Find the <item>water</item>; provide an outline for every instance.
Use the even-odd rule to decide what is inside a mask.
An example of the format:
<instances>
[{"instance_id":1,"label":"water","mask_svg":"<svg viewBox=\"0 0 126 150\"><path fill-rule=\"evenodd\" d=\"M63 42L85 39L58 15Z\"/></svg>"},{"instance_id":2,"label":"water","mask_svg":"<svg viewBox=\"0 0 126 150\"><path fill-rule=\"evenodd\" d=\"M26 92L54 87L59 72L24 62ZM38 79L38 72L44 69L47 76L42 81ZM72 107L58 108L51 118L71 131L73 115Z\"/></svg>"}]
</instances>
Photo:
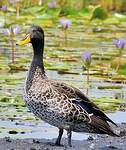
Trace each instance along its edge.
<instances>
[{"instance_id":1,"label":"water","mask_svg":"<svg viewBox=\"0 0 126 150\"><path fill-rule=\"evenodd\" d=\"M102 56L109 56L108 58L118 52L113 45L112 42L113 35L111 34L112 30L112 26L110 25L102 26L102 28L105 28L107 32L101 33L94 33L92 29L97 27L90 24L89 26L85 26L79 25L70 29L68 35L68 41L66 46L64 39L64 35L62 31L58 28L53 27L49 28L44 28L45 32L46 40L44 57L47 63L53 66L58 68L58 70L67 66L69 69L69 73L75 73L73 74L60 74L55 70L47 70L47 76L51 79L67 83L76 87L77 87L85 93L86 91L86 75L82 75L83 72L82 67L81 55L83 51L91 51L93 59L92 65L99 63L101 58L101 52L100 48L104 49ZM33 114L28 111L27 108L23 107L13 106L13 101L11 105L7 104L1 105L0 110L0 137L8 136L14 138L48 138L52 139L57 137L58 132L57 128L53 127L42 121L35 118ZM126 122L126 112L121 112L119 108L121 103L125 103L126 99L126 84L124 83L106 82L104 78L91 75L90 78L90 82L89 97L93 100L99 98L108 98L109 101L104 101L99 104L103 106L111 104L112 105L107 112L112 112L108 114L112 120L118 123ZM6 68L8 63L10 63L11 50L10 43L6 43L1 40L0 43L0 64L5 65L4 71L0 71L0 96L5 96L13 97L18 95L22 95L22 91L27 73L25 71L13 73L8 72ZM25 64L27 69L29 66L29 61L32 57L32 53L31 46L21 47L17 46L15 54L16 58L16 62ZM73 139L77 139L80 140L88 138L88 134L73 133ZM106 89L102 90L97 87L102 86L123 86L119 89ZM118 31L120 35L124 36L123 28L126 27L122 24ZM118 99L122 99L122 101L116 102L110 100L114 98L118 95ZM17 131L17 134L9 134L9 131ZM103 64L109 65L109 61L103 61ZM126 52L124 51L123 57L126 58ZM28 59L28 62L21 62L25 60L23 59ZM0 37L3 38L2 32ZM18 38L22 38L20 34ZM66 137L66 131L64 136ZM73 59L73 61L70 60Z\"/></svg>"},{"instance_id":2,"label":"water","mask_svg":"<svg viewBox=\"0 0 126 150\"><path fill-rule=\"evenodd\" d=\"M0 136L1 138L6 137L17 138L21 139L28 138L34 138L41 139L43 138L48 139L57 138L58 133L58 129L40 120L36 119L32 113L28 112L27 108L22 109L22 111L19 115L19 112L16 112L15 108L8 106L10 107L6 107L6 118L4 112L3 115L1 113L0 126ZM126 112L124 112L116 111L118 112L106 114L115 122L118 123L126 122ZM88 138L89 134L85 133L77 133L73 132L73 134L72 139L79 140L83 140ZM10 131L15 131L18 133L14 134L9 134ZM66 130L63 137L67 137ZM13 113L17 115L14 118ZM1 112L1 108L0 110ZM5 107L4 108L5 110Z\"/></svg>"},{"instance_id":3,"label":"water","mask_svg":"<svg viewBox=\"0 0 126 150\"><path fill-rule=\"evenodd\" d=\"M28 112L27 108L21 109L22 111L21 113L17 112L16 112L15 108L9 106L8 108L6 105L6 118L4 112L2 115L1 113L0 126L0 136L1 138L6 137L17 138L21 139L28 138L35 138L40 139L44 138L48 139L57 138L58 133L58 129L40 120L36 119L32 113ZM106 114L115 122L118 123L126 122L126 112L124 112L116 111L118 112ZM73 134L72 139L79 140L83 140L88 138L89 134L85 133L77 133L73 132ZM15 131L18 133L14 134L9 134L10 131ZM67 137L66 130L63 136L63 137ZM16 114L16 116L15 116L12 114ZM1 108L0 110L1 112ZM4 108L5 110L5 107Z\"/></svg>"}]
</instances>

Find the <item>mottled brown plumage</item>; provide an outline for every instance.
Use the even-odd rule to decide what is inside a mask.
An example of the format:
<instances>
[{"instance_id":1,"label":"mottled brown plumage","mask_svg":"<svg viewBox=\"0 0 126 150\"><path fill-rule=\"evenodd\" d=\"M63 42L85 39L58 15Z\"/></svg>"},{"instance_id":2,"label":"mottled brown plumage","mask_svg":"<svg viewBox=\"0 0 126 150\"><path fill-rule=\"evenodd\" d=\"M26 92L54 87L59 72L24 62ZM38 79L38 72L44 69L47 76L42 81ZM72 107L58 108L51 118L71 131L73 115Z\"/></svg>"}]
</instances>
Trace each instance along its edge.
<instances>
[{"instance_id":1,"label":"mottled brown plumage","mask_svg":"<svg viewBox=\"0 0 126 150\"><path fill-rule=\"evenodd\" d=\"M68 145L71 146L71 137L72 131L79 132L83 132L103 134L108 134L113 136L117 136L112 130L108 122L115 124L112 120L111 120L92 102L79 90L76 88L68 85L64 83L56 82L58 81L49 80L45 74L43 62L44 37L44 33L40 26L32 26L29 31L28 33L30 36L30 41L32 44L34 52L33 58L28 75L24 92L24 99L28 108L38 117L48 123L59 128L59 135L56 141L56 145L60 145L60 142L63 132L64 129L67 130L68 136ZM27 39L28 37L27 35L22 41Z\"/></svg>"}]
</instances>

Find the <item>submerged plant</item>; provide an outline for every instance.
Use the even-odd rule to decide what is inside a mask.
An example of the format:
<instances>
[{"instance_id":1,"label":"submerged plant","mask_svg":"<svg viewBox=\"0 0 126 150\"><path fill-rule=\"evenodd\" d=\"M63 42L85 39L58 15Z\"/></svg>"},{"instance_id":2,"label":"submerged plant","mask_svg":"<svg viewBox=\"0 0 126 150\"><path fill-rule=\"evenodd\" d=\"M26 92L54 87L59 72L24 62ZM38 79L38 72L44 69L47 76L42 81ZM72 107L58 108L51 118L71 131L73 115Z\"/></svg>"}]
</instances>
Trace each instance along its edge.
<instances>
[{"instance_id":1,"label":"submerged plant","mask_svg":"<svg viewBox=\"0 0 126 150\"><path fill-rule=\"evenodd\" d=\"M2 5L1 10L3 11L4 15L4 25L6 25L6 18L7 6L6 5Z\"/></svg>"},{"instance_id":2,"label":"submerged plant","mask_svg":"<svg viewBox=\"0 0 126 150\"><path fill-rule=\"evenodd\" d=\"M65 40L67 43L67 31L69 27L70 27L72 23L71 24L71 20L66 19L62 19L61 18L60 23L62 27L63 32L64 30Z\"/></svg>"},{"instance_id":3,"label":"submerged plant","mask_svg":"<svg viewBox=\"0 0 126 150\"><path fill-rule=\"evenodd\" d=\"M89 52L83 52L82 54L82 58L83 66L87 71L87 84L89 87L89 72L91 65L91 59L92 61L91 57L91 53ZM88 87L87 90L86 94L88 95Z\"/></svg>"},{"instance_id":4,"label":"submerged plant","mask_svg":"<svg viewBox=\"0 0 126 150\"><path fill-rule=\"evenodd\" d=\"M116 69L116 72L118 72L120 66L122 54L123 52L123 50L126 46L126 39L114 39L113 42L114 44L118 50L118 61Z\"/></svg>"},{"instance_id":5,"label":"submerged plant","mask_svg":"<svg viewBox=\"0 0 126 150\"><path fill-rule=\"evenodd\" d=\"M4 35L9 37L9 41L11 42L12 56L12 63L15 63L15 54L14 56L15 52L15 36L18 35L21 29L19 26L11 26L10 29L5 29L4 31Z\"/></svg>"}]
</instances>

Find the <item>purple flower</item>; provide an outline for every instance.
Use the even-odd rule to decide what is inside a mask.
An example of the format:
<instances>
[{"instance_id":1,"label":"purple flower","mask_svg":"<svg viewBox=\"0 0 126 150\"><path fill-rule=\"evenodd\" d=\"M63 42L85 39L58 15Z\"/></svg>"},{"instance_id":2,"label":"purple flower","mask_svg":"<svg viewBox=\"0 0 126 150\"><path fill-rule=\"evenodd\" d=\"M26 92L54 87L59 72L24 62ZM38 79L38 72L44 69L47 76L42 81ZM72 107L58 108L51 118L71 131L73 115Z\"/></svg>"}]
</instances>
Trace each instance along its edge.
<instances>
[{"instance_id":1,"label":"purple flower","mask_svg":"<svg viewBox=\"0 0 126 150\"><path fill-rule=\"evenodd\" d=\"M15 0L9 0L11 4L15 3Z\"/></svg>"},{"instance_id":2,"label":"purple flower","mask_svg":"<svg viewBox=\"0 0 126 150\"><path fill-rule=\"evenodd\" d=\"M83 64L88 70L90 68L91 62L91 53L89 52L83 52L82 55Z\"/></svg>"},{"instance_id":3,"label":"purple flower","mask_svg":"<svg viewBox=\"0 0 126 150\"><path fill-rule=\"evenodd\" d=\"M54 1L49 2L48 4L48 8L52 9L55 8L56 8L56 1L52 0Z\"/></svg>"},{"instance_id":4,"label":"purple flower","mask_svg":"<svg viewBox=\"0 0 126 150\"><path fill-rule=\"evenodd\" d=\"M87 54L87 58L90 62L91 58L91 53L89 51Z\"/></svg>"},{"instance_id":5,"label":"purple flower","mask_svg":"<svg viewBox=\"0 0 126 150\"><path fill-rule=\"evenodd\" d=\"M116 47L116 48L121 49L123 49L126 45L126 39L114 39L113 42Z\"/></svg>"},{"instance_id":6,"label":"purple flower","mask_svg":"<svg viewBox=\"0 0 126 150\"><path fill-rule=\"evenodd\" d=\"M9 0L11 4L13 4L19 2L21 0Z\"/></svg>"},{"instance_id":7,"label":"purple flower","mask_svg":"<svg viewBox=\"0 0 126 150\"><path fill-rule=\"evenodd\" d=\"M91 61L91 53L89 52L83 52L82 55L82 60L85 61Z\"/></svg>"},{"instance_id":8,"label":"purple flower","mask_svg":"<svg viewBox=\"0 0 126 150\"><path fill-rule=\"evenodd\" d=\"M10 36L11 33L9 29L5 29L4 32L5 37L6 36Z\"/></svg>"},{"instance_id":9,"label":"purple flower","mask_svg":"<svg viewBox=\"0 0 126 150\"><path fill-rule=\"evenodd\" d=\"M71 21L67 19L62 19L61 18L60 23L64 29L66 29L70 27L71 25Z\"/></svg>"},{"instance_id":10,"label":"purple flower","mask_svg":"<svg viewBox=\"0 0 126 150\"><path fill-rule=\"evenodd\" d=\"M15 26L14 28L13 26L13 33L15 36L20 32L21 28L19 26Z\"/></svg>"},{"instance_id":11,"label":"purple flower","mask_svg":"<svg viewBox=\"0 0 126 150\"><path fill-rule=\"evenodd\" d=\"M82 54L82 59L83 61L86 60L86 55L84 51Z\"/></svg>"},{"instance_id":12,"label":"purple flower","mask_svg":"<svg viewBox=\"0 0 126 150\"><path fill-rule=\"evenodd\" d=\"M7 11L7 6L5 5L4 4L1 8L2 11Z\"/></svg>"},{"instance_id":13,"label":"purple flower","mask_svg":"<svg viewBox=\"0 0 126 150\"><path fill-rule=\"evenodd\" d=\"M15 36L20 32L21 28L18 26L12 26L14 27L10 27L10 29L5 29L4 31L4 35L7 36L14 35Z\"/></svg>"}]
</instances>

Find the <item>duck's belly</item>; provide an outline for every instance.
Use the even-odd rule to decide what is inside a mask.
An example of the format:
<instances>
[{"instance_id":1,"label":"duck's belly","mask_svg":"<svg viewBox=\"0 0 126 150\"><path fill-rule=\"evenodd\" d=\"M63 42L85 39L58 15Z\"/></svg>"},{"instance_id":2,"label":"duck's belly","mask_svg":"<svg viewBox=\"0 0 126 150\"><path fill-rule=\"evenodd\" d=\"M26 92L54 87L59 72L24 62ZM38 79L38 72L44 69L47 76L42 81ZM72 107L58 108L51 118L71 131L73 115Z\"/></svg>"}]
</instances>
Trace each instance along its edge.
<instances>
[{"instance_id":1,"label":"duck's belly","mask_svg":"<svg viewBox=\"0 0 126 150\"><path fill-rule=\"evenodd\" d=\"M31 112L35 114L35 116L39 117L39 118L48 123L59 128L61 128L68 129L71 125L71 123L67 121L66 117L65 116L61 111L60 108L51 106L47 106L49 105L45 102L41 103L43 102L31 100L26 99L26 96L25 98L26 106L28 107Z\"/></svg>"},{"instance_id":2,"label":"duck's belly","mask_svg":"<svg viewBox=\"0 0 126 150\"><path fill-rule=\"evenodd\" d=\"M85 122L84 118L81 118L81 121L79 116L77 117L76 115L76 118L70 109L69 107L69 112L64 112L65 110L63 111L62 107L60 107L52 101L53 102L49 103L46 101L41 101L32 99L32 100L27 97L24 97L26 104L30 111L36 115L34 116L36 116L46 122L50 124L59 128L66 129L66 130L70 128L72 131L79 132L91 132L95 129L93 128L87 123L89 122Z\"/></svg>"}]
</instances>

